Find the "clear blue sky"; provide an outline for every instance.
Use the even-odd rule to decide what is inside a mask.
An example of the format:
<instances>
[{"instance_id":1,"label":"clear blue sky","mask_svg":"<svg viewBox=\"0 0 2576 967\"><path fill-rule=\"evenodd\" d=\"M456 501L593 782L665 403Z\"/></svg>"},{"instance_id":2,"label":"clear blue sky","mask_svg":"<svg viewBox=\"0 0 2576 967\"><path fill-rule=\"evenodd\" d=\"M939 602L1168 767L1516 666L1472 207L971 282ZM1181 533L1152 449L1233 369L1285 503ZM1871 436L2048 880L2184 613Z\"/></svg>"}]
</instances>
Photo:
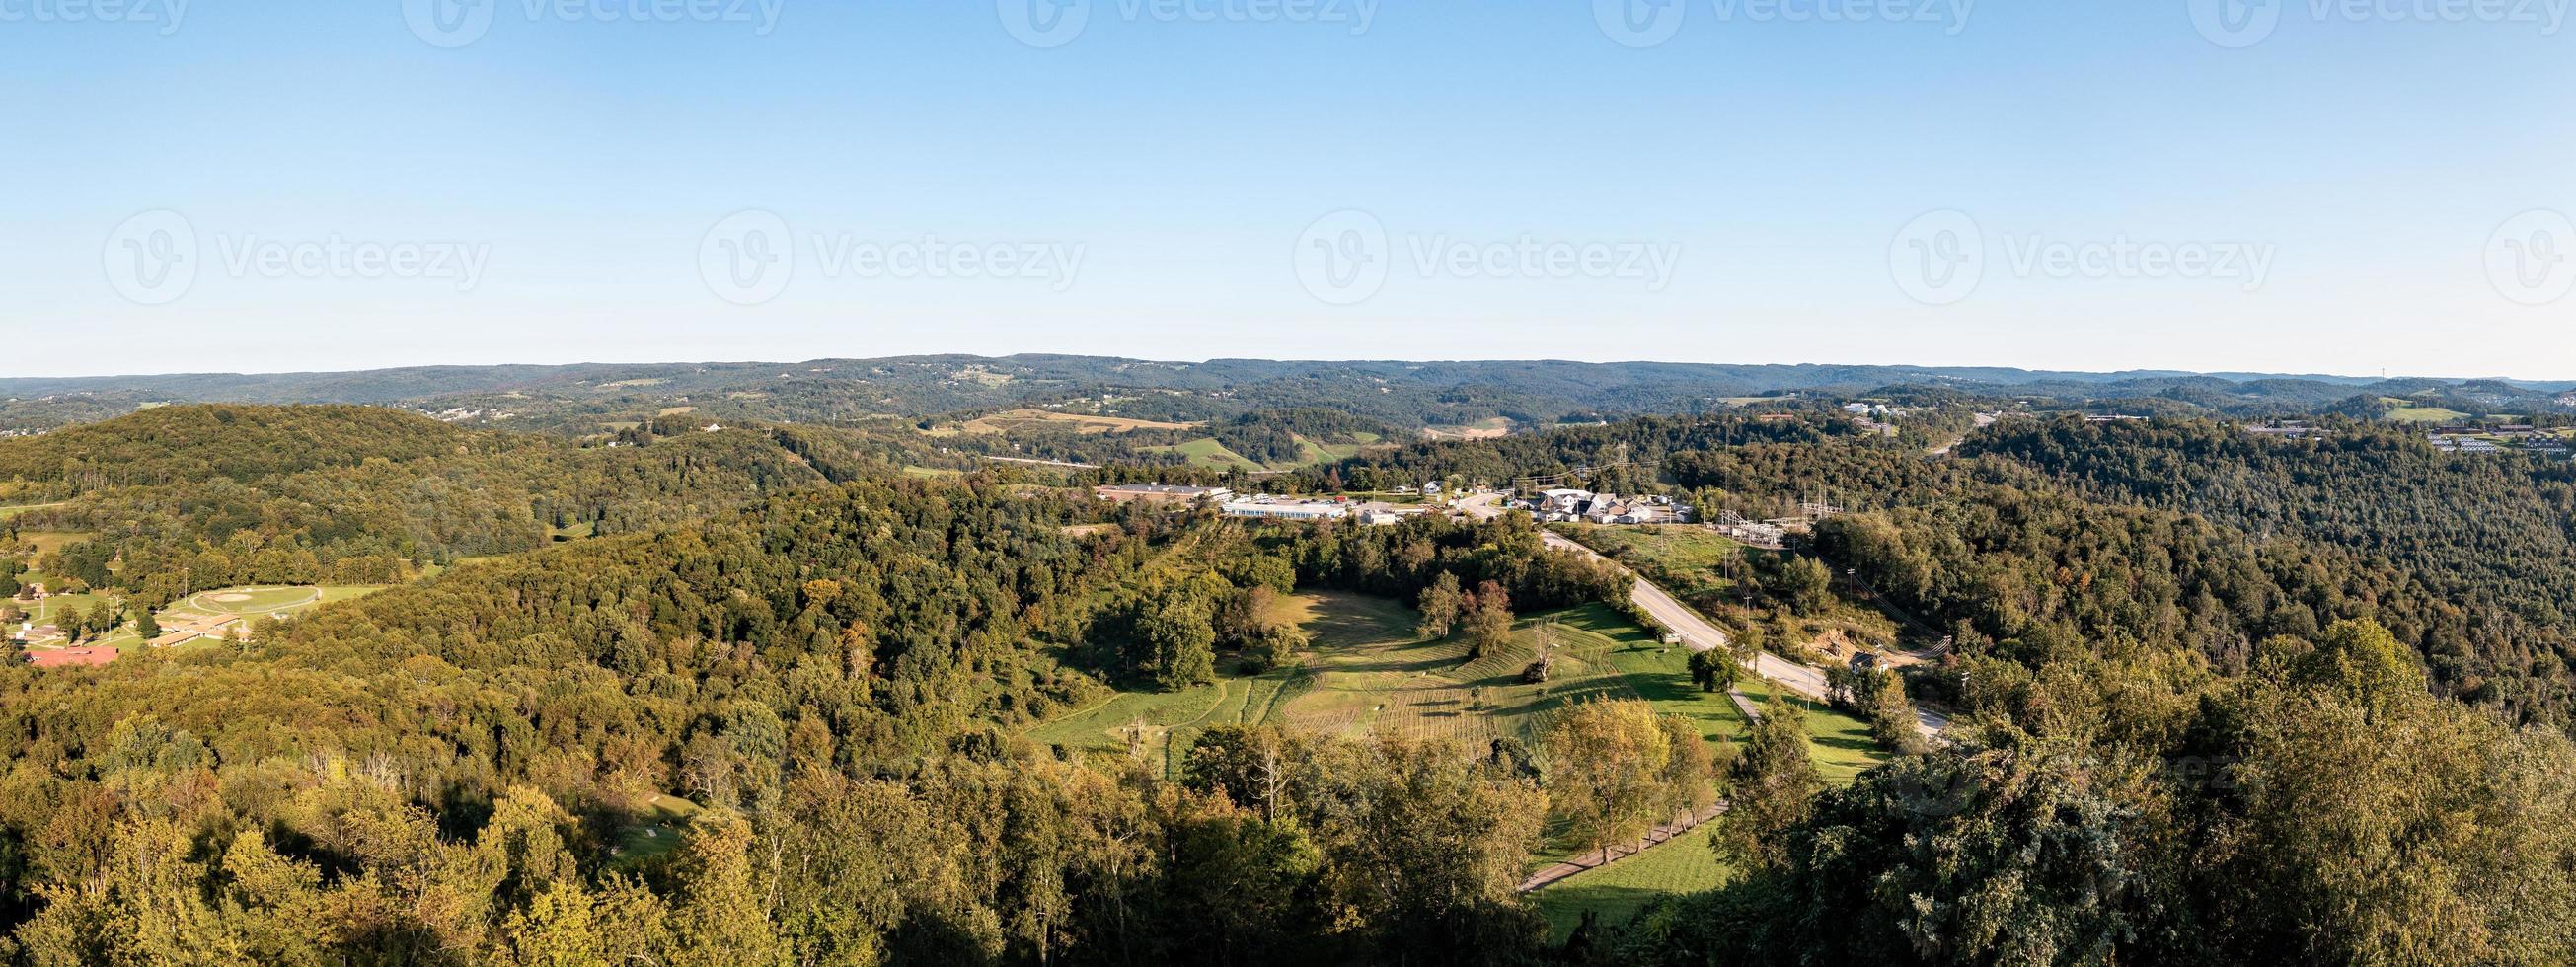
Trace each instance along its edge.
<instances>
[{"instance_id":1,"label":"clear blue sky","mask_svg":"<svg viewBox=\"0 0 2576 967\"><path fill-rule=\"evenodd\" d=\"M1589 0L1493 4L1281 0L1097 1L1024 0L627 0L457 9L440 0L0 0L0 324L12 339L10 375L355 368L424 363L781 359L929 352L1077 352L1157 357L1468 358L1969 364L2576 378L2576 230L2551 213L2576 211L2576 25L2550 26L2566 0L2501 0L2498 21L2443 22L2432 0L2387 0L2371 10L2194 6L2195 1L1919 3L1925 22L1852 22L1861 0L1709 0L1601 11ZM739 232L784 225L786 256L762 263ZM1334 251L1369 260L1383 276L1312 271ZM724 266L784 266L780 275L730 289ZM1962 288L1954 271L1963 222L1981 259ZM193 255L194 280L173 290L159 260L173 255ZM998 249L1031 265L997 277L979 262ZM974 246L970 274L928 238ZM405 266L328 252L335 239Z\"/></svg>"}]
</instances>

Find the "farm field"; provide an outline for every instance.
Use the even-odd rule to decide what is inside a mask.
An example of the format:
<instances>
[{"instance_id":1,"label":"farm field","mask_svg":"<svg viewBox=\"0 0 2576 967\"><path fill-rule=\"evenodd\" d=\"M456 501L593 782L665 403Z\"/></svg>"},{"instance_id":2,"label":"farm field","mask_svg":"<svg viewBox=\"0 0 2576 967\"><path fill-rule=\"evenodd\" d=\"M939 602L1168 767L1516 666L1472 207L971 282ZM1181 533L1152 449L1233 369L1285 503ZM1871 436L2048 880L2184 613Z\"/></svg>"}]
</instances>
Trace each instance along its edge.
<instances>
[{"instance_id":1,"label":"farm field","mask_svg":"<svg viewBox=\"0 0 2576 967\"><path fill-rule=\"evenodd\" d=\"M1438 426L1425 428L1422 432L1423 439L1435 441L1450 441L1492 439L1508 436L1518 425L1508 417L1493 417L1473 424L1460 426Z\"/></svg>"},{"instance_id":2,"label":"farm field","mask_svg":"<svg viewBox=\"0 0 2576 967\"><path fill-rule=\"evenodd\" d=\"M2446 408L2407 405L2391 410L2387 415L2388 420L2410 423L2448 423L2461 422L2471 419L2470 414Z\"/></svg>"},{"instance_id":3,"label":"farm field","mask_svg":"<svg viewBox=\"0 0 2576 967\"><path fill-rule=\"evenodd\" d=\"M1577 927L1585 911L1597 911L1602 927L1625 924L1658 896L1712 890L1725 883L1726 870L1709 847L1715 827L1705 826L1636 855L1555 883L1531 895L1549 922L1556 941L1561 942Z\"/></svg>"},{"instance_id":4,"label":"farm field","mask_svg":"<svg viewBox=\"0 0 2576 967\"><path fill-rule=\"evenodd\" d=\"M1102 752L1126 751L1174 766L1195 736L1211 725L1268 723L1343 735L1388 734L1419 738L1449 738L1478 747L1499 736L1528 737L1550 711L1582 698L1603 695L1635 697L1625 675L1605 657L1617 647L1652 644L1652 639L1614 612L1598 605L1524 618L1509 648L1470 664L1463 641L1420 641L1413 635L1414 611L1400 601L1334 592L1308 592L1286 597L1281 606L1312 636L1312 646L1297 665L1256 676L1221 674L1217 683L1179 692L1123 692L1101 705L1041 724L1023 734L1034 741ZM1551 642L1558 657L1554 681L1533 686L1519 680L1543 640Z\"/></svg>"},{"instance_id":5,"label":"farm field","mask_svg":"<svg viewBox=\"0 0 2576 967\"><path fill-rule=\"evenodd\" d=\"M200 592L155 613L166 637L194 627L210 628L208 635L180 642L176 647L199 645L224 633L228 626L218 627L228 617L247 621L270 616L288 616L321 604L358 598L382 589L376 586L247 587ZM31 608L31 615L40 613L48 619L34 622L40 626L67 608L89 610L100 599L96 594L52 595L42 603L41 611ZM129 655L142 651L147 644L130 623L87 644L115 648Z\"/></svg>"},{"instance_id":6,"label":"farm field","mask_svg":"<svg viewBox=\"0 0 2576 967\"><path fill-rule=\"evenodd\" d=\"M1069 427L1081 434L1100 435L1147 430L1188 430L1199 425L1061 412L1039 409L1017 409L989 415L968 422L957 428L959 432L982 435L1005 434L1015 429L1046 426Z\"/></svg>"},{"instance_id":7,"label":"farm field","mask_svg":"<svg viewBox=\"0 0 2576 967\"><path fill-rule=\"evenodd\" d=\"M1358 442L1343 444L1320 443L1302 435L1295 437L1301 454L1297 461L1266 465L1234 451L1215 438L1194 439L1178 445L1140 448L1147 452L1176 453L1187 457L1192 464L1222 470L1238 469L1256 473L1294 470L1302 467L1345 460L1381 444L1374 434L1360 434L1354 437Z\"/></svg>"},{"instance_id":8,"label":"farm field","mask_svg":"<svg viewBox=\"0 0 2576 967\"><path fill-rule=\"evenodd\" d=\"M24 531L19 534L19 539L33 546L34 552L29 559L43 556L47 553L56 552L69 543L90 538L93 534L86 532L49 531Z\"/></svg>"},{"instance_id":9,"label":"farm field","mask_svg":"<svg viewBox=\"0 0 2576 967\"><path fill-rule=\"evenodd\" d=\"M1214 438L1201 438L1177 445L1139 448L1145 452L1178 454L1186 458L1191 464L1222 470L1240 469L1250 472L1263 472L1270 468L1234 452Z\"/></svg>"},{"instance_id":10,"label":"farm field","mask_svg":"<svg viewBox=\"0 0 2576 967\"><path fill-rule=\"evenodd\" d=\"M1618 613L1598 604L1524 617L1503 652L1469 664L1464 641L1421 641L1413 635L1414 610L1395 600L1336 592L1305 592L1283 598L1280 606L1311 635L1313 644L1296 665L1255 676L1221 673L1217 683L1177 692L1124 691L1099 705L1042 723L1023 734L1036 742L1098 752L1126 752L1172 765L1198 734L1213 725L1275 724L1341 735L1389 734L1417 738L1446 738L1479 747L1500 736L1532 741L1550 713L1575 701L1597 697L1642 698L1663 713L1690 717L1710 740L1740 741L1747 723L1726 696L1701 693L1689 685L1684 649L1662 643ZM1846 782L1881 759L1864 722L1820 706L1806 712L1820 767L1831 781ZM1544 641L1557 657L1555 673L1548 684L1526 684L1519 677ZM1757 702L1768 697L1767 686L1755 679L1743 687Z\"/></svg>"}]
</instances>

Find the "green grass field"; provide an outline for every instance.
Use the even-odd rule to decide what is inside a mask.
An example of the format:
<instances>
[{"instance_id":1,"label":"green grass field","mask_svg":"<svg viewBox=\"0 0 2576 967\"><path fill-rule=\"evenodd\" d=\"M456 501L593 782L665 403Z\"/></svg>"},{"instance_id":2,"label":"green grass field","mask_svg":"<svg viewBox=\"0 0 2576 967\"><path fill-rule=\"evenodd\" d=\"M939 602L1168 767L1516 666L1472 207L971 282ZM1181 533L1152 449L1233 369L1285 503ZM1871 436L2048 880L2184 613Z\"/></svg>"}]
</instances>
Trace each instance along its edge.
<instances>
[{"instance_id":1,"label":"green grass field","mask_svg":"<svg viewBox=\"0 0 2576 967\"><path fill-rule=\"evenodd\" d=\"M611 848L612 866L621 870L634 870L670 853L684 843L687 824L704 808L688 800L668 795L654 795L643 810L618 830L615 845Z\"/></svg>"},{"instance_id":2,"label":"green grass field","mask_svg":"<svg viewBox=\"0 0 2576 967\"><path fill-rule=\"evenodd\" d=\"M1657 582L1682 600L1694 601L1723 592L1734 584L1720 575L1721 567L1743 551L1739 543L1704 527L1683 525L1637 527L1578 524L1558 524L1551 527L1654 578Z\"/></svg>"},{"instance_id":3,"label":"green grass field","mask_svg":"<svg viewBox=\"0 0 2576 967\"><path fill-rule=\"evenodd\" d=\"M1269 469L1260 464L1232 451L1214 438L1199 438L1179 445L1140 448L1147 452L1174 453L1183 456L1192 464L1222 470L1242 469L1251 472L1260 472Z\"/></svg>"},{"instance_id":4,"label":"green grass field","mask_svg":"<svg viewBox=\"0 0 2576 967\"><path fill-rule=\"evenodd\" d=\"M1552 712L1574 702L1597 697L1645 699L1660 712L1693 719L1710 740L1741 740L1747 723L1726 696L1699 692L1688 684L1687 651L1661 642L1617 612L1598 604L1523 617L1508 648L1470 663L1463 640L1422 641L1412 633L1417 614L1399 601L1337 592L1306 592L1283 598L1281 618L1296 621L1310 634L1313 644L1294 666L1252 676L1221 672L1217 683L1176 692L1125 691L1098 705L1041 723L1023 734L1035 742L1099 752L1126 752L1171 764L1200 732L1213 725L1278 724L1314 732L1344 735L1391 734L1417 739L1446 738L1478 748L1503 735L1534 742ZM1858 719L1820 706L1806 712L1820 767L1833 781L1844 782L1881 758ZM1557 657L1551 682L1522 683L1521 670L1534 659L1544 639ZM1765 684L1753 680L1744 689L1758 701L1768 696Z\"/></svg>"},{"instance_id":5,"label":"green grass field","mask_svg":"<svg viewBox=\"0 0 2576 967\"><path fill-rule=\"evenodd\" d=\"M249 616L277 614L320 603L321 590L313 587L240 587L203 592L184 599L176 606L182 609L205 614L234 614Z\"/></svg>"},{"instance_id":6,"label":"green grass field","mask_svg":"<svg viewBox=\"0 0 2576 967\"><path fill-rule=\"evenodd\" d=\"M1033 741L1101 752L1128 752L1171 765L1205 727L1226 724L1278 724L1314 732L1345 735L1389 734L1418 739L1447 738L1479 748L1501 735L1530 739L1550 711L1592 696L1636 697L1625 673L1607 657L1621 648L1661 647L1620 615L1597 605L1524 618L1510 646L1471 664L1463 640L1421 641L1412 633L1417 614L1400 601L1320 591L1284 598L1282 617L1300 623L1313 643L1295 666L1255 676L1222 674L1215 684L1176 692L1122 692L1100 705L1046 722L1023 733ZM1558 657L1552 682L1523 684L1519 674L1534 659L1542 637L1551 640Z\"/></svg>"},{"instance_id":7,"label":"green grass field","mask_svg":"<svg viewBox=\"0 0 2576 967\"><path fill-rule=\"evenodd\" d=\"M1560 941L1577 925L1584 910L1599 911L1604 926L1623 924L1658 895L1711 890L1724 883L1725 869L1707 847L1714 828L1704 827L1673 841L1551 885L1533 895ZM1741 740L1748 723L1725 695L1704 695L1689 684L1685 654L1679 649L1663 650L1650 640L1611 652L1608 659L1627 673L1632 687L1664 713L1690 717L1710 739ZM1803 714L1817 768L1829 784L1848 784L1861 772L1886 760L1887 754L1876 745L1865 722L1821 704L1792 698ZM1562 839L1552 840L1535 866L1561 861L1582 848ZM1759 679L1748 679L1739 688L1758 703L1768 700L1771 685Z\"/></svg>"},{"instance_id":8,"label":"green grass field","mask_svg":"<svg viewBox=\"0 0 2576 967\"><path fill-rule=\"evenodd\" d=\"M1124 691L1099 705L1036 726L1024 734L1032 740L1112 756L1128 752L1173 774L1191 741L1211 725L1268 723L1343 735L1386 734L1456 739L1476 749L1499 735L1535 741L1553 711L1590 697L1642 698L1662 713L1687 717L1712 741L1740 742L1747 721L1727 695L1700 692L1689 683L1686 649L1669 646L1616 611L1597 604L1524 617L1504 652L1469 663L1462 641L1419 641L1412 632L1416 612L1396 600L1333 592L1307 592L1283 598L1277 618L1298 621L1314 639L1299 665L1257 676L1225 675L1215 684L1173 693ZM1711 889L1723 878L1703 831L1551 886L1535 897L1561 937L1587 908L1603 911L1605 923L1621 923L1658 894ZM1862 721L1816 703L1800 703L1820 770L1830 783L1844 783L1884 759ZM1558 657L1551 683L1526 685L1518 677L1544 639ZM1570 835L1555 834L1534 860L1533 870L1562 860L1585 848ZM1742 686L1757 702L1769 698L1769 685L1755 678Z\"/></svg>"},{"instance_id":9,"label":"green grass field","mask_svg":"<svg viewBox=\"0 0 2576 967\"><path fill-rule=\"evenodd\" d=\"M1531 895L1560 943L1576 926L1586 910L1598 912L1602 927L1622 925L1658 896L1712 890L1724 884L1727 872L1708 845L1715 827L1704 826L1674 840L1605 866L1553 884Z\"/></svg>"},{"instance_id":10,"label":"green grass field","mask_svg":"<svg viewBox=\"0 0 2576 967\"><path fill-rule=\"evenodd\" d=\"M1820 771L1827 782L1836 785L1848 784L1862 772L1886 761L1889 755L1877 745L1866 722L1823 703L1805 699L1790 692L1787 696L1792 705L1802 710L1811 748ZM1750 679L1738 685L1759 707L1767 702L1773 689L1767 681Z\"/></svg>"},{"instance_id":11,"label":"green grass field","mask_svg":"<svg viewBox=\"0 0 2576 967\"><path fill-rule=\"evenodd\" d=\"M2397 422L2416 423L2455 423L2470 420L2470 414L2446 408L2407 405L2392 409L2387 415L2387 419Z\"/></svg>"}]
</instances>

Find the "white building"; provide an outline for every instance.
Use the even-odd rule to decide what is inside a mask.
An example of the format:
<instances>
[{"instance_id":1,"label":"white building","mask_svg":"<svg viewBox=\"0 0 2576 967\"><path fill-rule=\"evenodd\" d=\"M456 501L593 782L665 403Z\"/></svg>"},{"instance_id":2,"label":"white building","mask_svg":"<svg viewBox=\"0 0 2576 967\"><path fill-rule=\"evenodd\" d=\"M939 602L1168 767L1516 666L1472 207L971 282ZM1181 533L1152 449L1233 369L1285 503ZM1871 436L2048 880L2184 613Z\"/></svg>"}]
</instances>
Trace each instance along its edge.
<instances>
[{"instance_id":1,"label":"white building","mask_svg":"<svg viewBox=\"0 0 2576 967\"><path fill-rule=\"evenodd\" d=\"M1283 502L1263 500L1229 502L1222 505L1222 512L1228 516L1247 518L1313 521L1342 518L1349 515L1349 510L1344 504L1325 502Z\"/></svg>"}]
</instances>

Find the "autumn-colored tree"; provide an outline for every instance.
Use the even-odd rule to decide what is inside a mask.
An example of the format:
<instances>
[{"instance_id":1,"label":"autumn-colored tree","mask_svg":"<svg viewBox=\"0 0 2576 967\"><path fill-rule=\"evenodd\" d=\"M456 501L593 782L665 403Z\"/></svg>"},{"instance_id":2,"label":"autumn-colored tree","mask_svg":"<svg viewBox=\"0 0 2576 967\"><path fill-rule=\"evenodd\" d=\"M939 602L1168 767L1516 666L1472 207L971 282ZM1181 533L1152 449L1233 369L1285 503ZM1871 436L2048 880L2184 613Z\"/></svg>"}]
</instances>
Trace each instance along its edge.
<instances>
[{"instance_id":1,"label":"autumn-colored tree","mask_svg":"<svg viewBox=\"0 0 2576 967\"><path fill-rule=\"evenodd\" d=\"M1722 858L1737 869L1748 871L1778 866L1785 858L1782 834L1812 814L1814 795L1823 788L1823 780L1811 754L1803 713L1775 691L1753 724L1742 750L1730 768L1727 785L1730 805L1711 844Z\"/></svg>"},{"instance_id":2,"label":"autumn-colored tree","mask_svg":"<svg viewBox=\"0 0 2576 967\"><path fill-rule=\"evenodd\" d=\"M1665 789L1672 767L1674 737L1657 718L1649 704L1633 700L1584 701L1559 712L1546 733L1548 787L1555 808L1607 862L1609 846L1636 840L1673 811L1666 809L1675 799Z\"/></svg>"}]
</instances>

